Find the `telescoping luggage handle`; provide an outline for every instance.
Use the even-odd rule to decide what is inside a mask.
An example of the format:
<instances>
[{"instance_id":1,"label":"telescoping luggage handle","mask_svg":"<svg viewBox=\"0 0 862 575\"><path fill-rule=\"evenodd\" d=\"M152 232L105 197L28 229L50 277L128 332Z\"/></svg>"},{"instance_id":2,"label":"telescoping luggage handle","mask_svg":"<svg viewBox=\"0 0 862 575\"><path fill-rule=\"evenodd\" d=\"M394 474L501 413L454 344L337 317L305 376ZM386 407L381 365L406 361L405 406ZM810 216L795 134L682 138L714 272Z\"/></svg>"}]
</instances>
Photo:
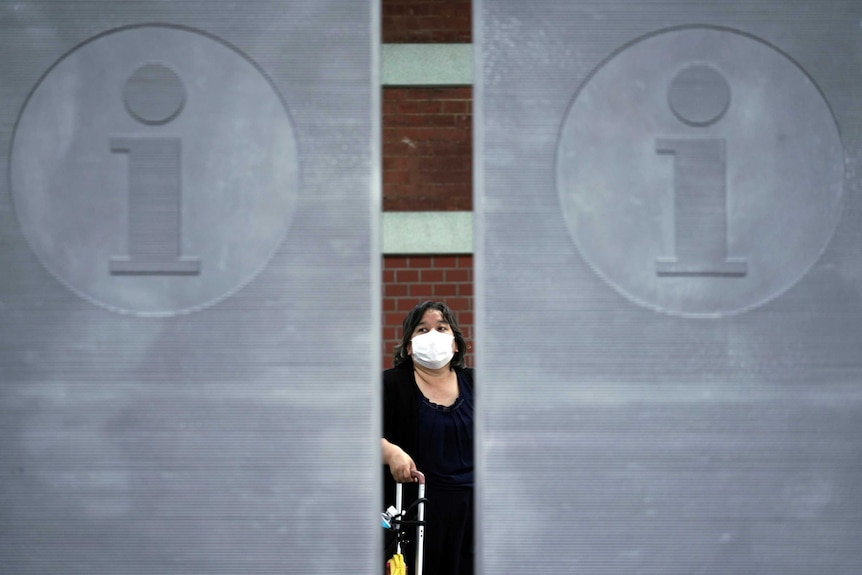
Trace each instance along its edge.
<instances>
[{"instance_id":1,"label":"telescoping luggage handle","mask_svg":"<svg viewBox=\"0 0 862 575\"><path fill-rule=\"evenodd\" d=\"M416 575L422 575L424 556L424 540L425 526L424 528L425 504L424 500L425 494L425 477L423 473L414 470L411 474L418 484L418 498L419 502L417 512L417 518L418 522L417 531L416 554ZM403 511L402 498L403 500L403 483L396 483L396 502L395 506L399 513Z\"/></svg>"}]
</instances>

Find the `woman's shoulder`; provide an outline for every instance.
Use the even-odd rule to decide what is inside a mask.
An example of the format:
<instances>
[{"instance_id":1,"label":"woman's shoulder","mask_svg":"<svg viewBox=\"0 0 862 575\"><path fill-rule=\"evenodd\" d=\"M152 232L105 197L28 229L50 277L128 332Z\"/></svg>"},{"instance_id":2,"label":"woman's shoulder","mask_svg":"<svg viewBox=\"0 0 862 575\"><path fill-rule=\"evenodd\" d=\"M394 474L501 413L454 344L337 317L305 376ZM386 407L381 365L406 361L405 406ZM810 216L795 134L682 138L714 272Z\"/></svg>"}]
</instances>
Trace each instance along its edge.
<instances>
[{"instance_id":1,"label":"woman's shoulder","mask_svg":"<svg viewBox=\"0 0 862 575\"><path fill-rule=\"evenodd\" d=\"M463 368L455 368L456 372L462 375L469 381L470 385L475 387L474 369L469 367L465 367Z\"/></svg>"},{"instance_id":2,"label":"woman's shoulder","mask_svg":"<svg viewBox=\"0 0 862 575\"><path fill-rule=\"evenodd\" d=\"M401 383L405 381L412 381L414 371L404 364L401 364L395 367L387 369L383 371L383 381L384 385L389 385Z\"/></svg>"}]
</instances>

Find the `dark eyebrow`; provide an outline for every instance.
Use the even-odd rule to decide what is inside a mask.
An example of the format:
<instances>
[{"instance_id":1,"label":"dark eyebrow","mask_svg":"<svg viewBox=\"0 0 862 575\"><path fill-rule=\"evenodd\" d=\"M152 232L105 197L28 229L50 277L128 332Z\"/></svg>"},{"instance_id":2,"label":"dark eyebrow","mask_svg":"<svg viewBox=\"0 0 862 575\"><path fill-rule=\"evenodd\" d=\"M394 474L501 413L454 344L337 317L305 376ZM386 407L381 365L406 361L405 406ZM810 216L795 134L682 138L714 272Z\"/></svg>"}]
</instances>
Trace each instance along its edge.
<instances>
[{"instance_id":1,"label":"dark eyebrow","mask_svg":"<svg viewBox=\"0 0 862 575\"><path fill-rule=\"evenodd\" d=\"M451 328L451 324L447 321L443 320L440 320L436 322L436 326L443 325L450 326ZM427 326L428 324L429 323L423 320L416 324L416 327Z\"/></svg>"}]
</instances>

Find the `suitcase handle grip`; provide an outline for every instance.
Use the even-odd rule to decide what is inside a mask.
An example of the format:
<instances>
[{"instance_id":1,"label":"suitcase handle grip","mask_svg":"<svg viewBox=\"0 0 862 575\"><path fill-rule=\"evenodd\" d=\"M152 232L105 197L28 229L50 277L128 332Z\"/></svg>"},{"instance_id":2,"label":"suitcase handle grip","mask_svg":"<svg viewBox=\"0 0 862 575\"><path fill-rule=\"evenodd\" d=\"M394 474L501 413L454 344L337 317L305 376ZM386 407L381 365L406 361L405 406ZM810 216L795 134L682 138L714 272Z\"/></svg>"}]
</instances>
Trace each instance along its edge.
<instances>
[{"instance_id":1,"label":"suitcase handle grip","mask_svg":"<svg viewBox=\"0 0 862 575\"><path fill-rule=\"evenodd\" d=\"M418 504L417 517L418 521L417 530L416 568L415 575L422 575L423 571L424 555L424 537L425 529L424 525L425 515L425 475L417 470L411 471L411 477L415 479L418 484ZM396 483L396 504L393 510L395 514L400 515L402 511L403 483ZM396 553L401 553L401 544L399 540L396 546Z\"/></svg>"}]
</instances>

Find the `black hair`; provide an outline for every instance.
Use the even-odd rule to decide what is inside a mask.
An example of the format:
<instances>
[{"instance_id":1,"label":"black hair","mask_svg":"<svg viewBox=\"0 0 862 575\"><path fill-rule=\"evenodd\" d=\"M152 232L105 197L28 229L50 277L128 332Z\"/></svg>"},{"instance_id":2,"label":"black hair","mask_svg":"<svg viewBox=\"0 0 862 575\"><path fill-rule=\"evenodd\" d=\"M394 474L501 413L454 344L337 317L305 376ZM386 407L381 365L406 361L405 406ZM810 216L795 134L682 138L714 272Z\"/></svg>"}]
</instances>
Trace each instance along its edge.
<instances>
[{"instance_id":1,"label":"black hair","mask_svg":"<svg viewBox=\"0 0 862 575\"><path fill-rule=\"evenodd\" d=\"M424 301L413 308L404 319L402 325L402 338L400 343L394 347L393 361L394 365L398 366L407 362L412 363L412 358L407 355L407 348L411 341L413 332L428 310L432 309L440 311L444 321L448 323L453 332L457 350L452 358L450 367L464 368L467 345L451 309L442 302Z\"/></svg>"}]
</instances>

